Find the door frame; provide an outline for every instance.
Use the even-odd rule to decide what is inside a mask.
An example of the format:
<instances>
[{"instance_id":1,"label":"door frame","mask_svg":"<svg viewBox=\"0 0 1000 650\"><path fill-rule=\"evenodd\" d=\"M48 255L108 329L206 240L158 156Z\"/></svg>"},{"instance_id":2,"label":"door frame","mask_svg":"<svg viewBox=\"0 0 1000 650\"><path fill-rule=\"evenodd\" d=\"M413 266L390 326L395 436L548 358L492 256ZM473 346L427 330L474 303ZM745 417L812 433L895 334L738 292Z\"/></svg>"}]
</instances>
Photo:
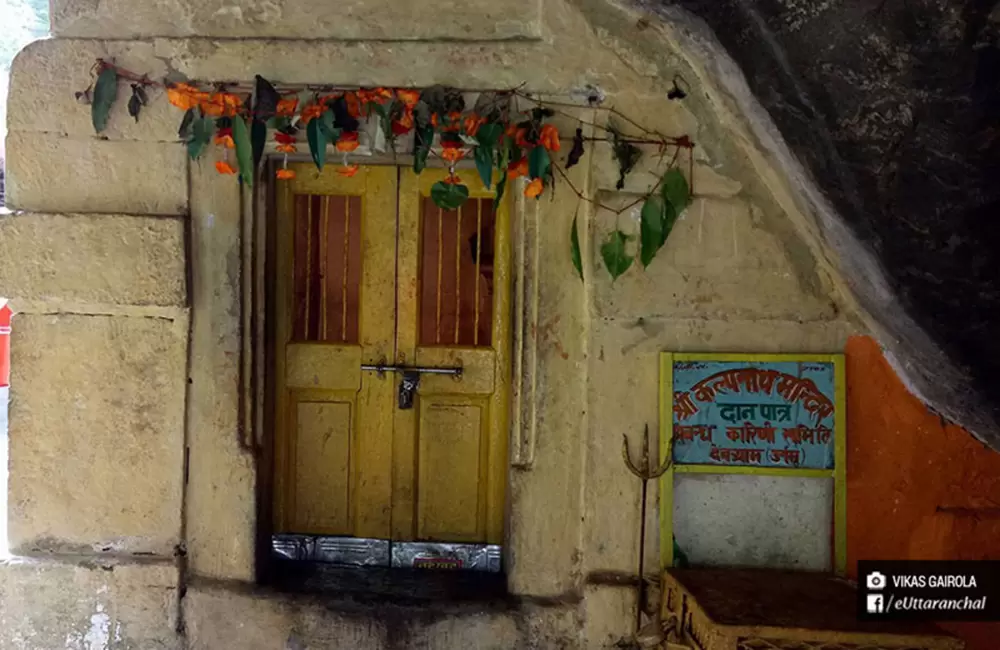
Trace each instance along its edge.
<instances>
[{"instance_id":1,"label":"door frame","mask_svg":"<svg viewBox=\"0 0 1000 650\"><path fill-rule=\"evenodd\" d=\"M250 226L244 230L244 259L251 276L244 309L250 312L248 317L251 342L248 346L250 384L247 396L253 401L245 407L247 428L255 430L252 439L256 441L256 475L257 515L256 572L259 583L273 582L275 560L271 551L271 537L274 532L274 436L277 406L275 345L277 335L276 314L277 214L281 184L273 180L282 163L282 157L269 156L263 166L262 181L243 194L244 205L253 205ZM521 337L515 329L515 292L524 271L515 268L515 264L523 261L515 249L517 202L510 190L503 200L503 225L508 235L500 240L508 259L508 276L503 283L505 294L502 311L495 310L495 325L501 322L506 330L502 361L497 364L501 389L494 392L494 400L502 404L505 462L496 466L502 475L500 484L504 507L499 531L490 529L491 538L498 532L506 559L509 539L513 433L512 427L520 428L513 415L515 384L516 348ZM411 173L406 156L396 160L386 156L374 156L367 165L394 167L402 174ZM430 177L443 178L446 174L443 168L429 165L421 175L429 194ZM476 170L470 161L458 164L460 172L475 176ZM304 156L288 156L289 160L308 162ZM492 197L494 192L486 192L483 196ZM499 209L497 229L501 227Z\"/></svg>"}]
</instances>

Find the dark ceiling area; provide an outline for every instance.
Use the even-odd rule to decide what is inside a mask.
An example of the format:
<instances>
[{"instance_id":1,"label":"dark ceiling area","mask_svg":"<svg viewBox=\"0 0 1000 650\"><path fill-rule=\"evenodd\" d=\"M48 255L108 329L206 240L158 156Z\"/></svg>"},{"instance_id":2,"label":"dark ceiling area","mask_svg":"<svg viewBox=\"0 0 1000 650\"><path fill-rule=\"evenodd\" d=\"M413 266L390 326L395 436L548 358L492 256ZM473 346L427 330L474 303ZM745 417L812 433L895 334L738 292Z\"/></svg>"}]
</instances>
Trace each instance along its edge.
<instances>
[{"instance_id":1,"label":"dark ceiling area","mask_svg":"<svg viewBox=\"0 0 1000 650\"><path fill-rule=\"evenodd\" d=\"M787 143L858 238L878 256L903 307L971 380L993 423L1000 422L1000 2L989 0L660 0L690 12L705 22L742 70L753 93L772 118ZM1000 448L1000 430L974 432L995 448Z\"/></svg>"}]
</instances>

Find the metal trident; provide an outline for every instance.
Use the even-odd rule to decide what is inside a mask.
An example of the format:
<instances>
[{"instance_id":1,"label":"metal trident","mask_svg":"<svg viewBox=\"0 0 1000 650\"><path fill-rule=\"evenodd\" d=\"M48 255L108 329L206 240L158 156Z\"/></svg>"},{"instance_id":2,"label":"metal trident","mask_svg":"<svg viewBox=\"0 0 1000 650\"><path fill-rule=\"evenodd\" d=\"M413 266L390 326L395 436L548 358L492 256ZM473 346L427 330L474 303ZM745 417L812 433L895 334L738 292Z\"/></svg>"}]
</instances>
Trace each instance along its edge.
<instances>
[{"instance_id":1,"label":"metal trident","mask_svg":"<svg viewBox=\"0 0 1000 650\"><path fill-rule=\"evenodd\" d=\"M622 453L624 461L629 470L637 477L644 481L644 491L645 489L645 482L660 477L668 470L672 463L672 459L669 455L658 467L652 467L650 463L648 424L644 428L644 432L642 443L641 465L639 466L633 463L630 455L627 434L623 434L623 444Z\"/></svg>"},{"instance_id":2,"label":"metal trident","mask_svg":"<svg viewBox=\"0 0 1000 650\"><path fill-rule=\"evenodd\" d=\"M649 437L648 424L645 424L642 442L642 451L640 465L633 463L629 450L627 434L623 434L623 444L622 453L624 461L629 471L642 481L640 520L640 541L638 571L638 596L636 616L636 634L641 628L644 594L643 584L644 578L645 535L648 481L661 477L670 467L672 463L672 454L668 455L666 459L657 467L652 466L649 450Z\"/></svg>"}]
</instances>

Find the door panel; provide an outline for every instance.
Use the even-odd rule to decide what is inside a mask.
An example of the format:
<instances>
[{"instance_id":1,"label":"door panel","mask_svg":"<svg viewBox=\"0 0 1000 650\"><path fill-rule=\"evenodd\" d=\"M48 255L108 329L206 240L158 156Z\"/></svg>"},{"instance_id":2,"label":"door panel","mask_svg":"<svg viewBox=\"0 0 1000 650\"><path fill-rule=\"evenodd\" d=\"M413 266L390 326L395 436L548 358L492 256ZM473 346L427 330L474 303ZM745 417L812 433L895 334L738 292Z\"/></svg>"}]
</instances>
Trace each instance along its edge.
<instances>
[{"instance_id":1,"label":"door panel","mask_svg":"<svg viewBox=\"0 0 1000 650\"><path fill-rule=\"evenodd\" d=\"M295 530L307 530L330 535L350 534L351 459L353 412L355 408L354 395L346 395L342 402L332 395L321 401L297 399L294 405L295 426L293 476L295 491L293 495L295 517L292 524Z\"/></svg>"},{"instance_id":2,"label":"door panel","mask_svg":"<svg viewBox=\"0 0 1000 650\"><path fill-rule=\"evenodd\" d=\"M437 398L432 401L422 397L419 405L418 453L416 535L419 540L461 542L482 542L486 537L486 474L483 470L488 458L488 399L457 399Z\"/></svg>"},{"instance_id":3,"label":"door panel","mask_svg":"<svg viewBox=\"0 0 1000 650\"><path fill-rule=\"evenodd\" d=\"M507 391L510 360L508 319L492 316L509 313L509 240L494 233L505 233L510 223L504 205L494 211L492 190L485 189L470 170L462 175L472 198L457 211L440 211L429 198L431 185L447 176L446 171L425 169L419 176L408 170L401 171L398 260L399 272L397 330L397 362L434 367L462 366L461 377L422 375L415 410L396 411L394 445L393 539L423 539L502 543L507 456Z\"/></svg>"},{"instance_id":4,"label":"door panel","mask_svg":"<svg viewBox=\"0 0 1000 650\"><path fill-rule=\"evenodd\" d=\"M340 176L332 165L319 174L311 164L295 164L296 177L279 185L278 202L276 292L277 302L275 367L277 382L275 453L275 531L385 538L390 534L392 415L395 405L394 383L361 370L361 364L391 359L394 351L395 267L397 173L393 167L365 167L351 179Z\"/></svg>"},{"instance_id":5,"label":"door panel","mask_svg":"<svg viewBox=\"0 0 1000 650\"><path fill-rule=\"evenodd\" d=\"M333 390L350 390L356 392L360 388L362 373L348 370L362 366L362 347L355 345L329 345L325 346L293 343L286 346L286 385L289 389L298 388L319 388Z\"/></svg>"}]
</instances>

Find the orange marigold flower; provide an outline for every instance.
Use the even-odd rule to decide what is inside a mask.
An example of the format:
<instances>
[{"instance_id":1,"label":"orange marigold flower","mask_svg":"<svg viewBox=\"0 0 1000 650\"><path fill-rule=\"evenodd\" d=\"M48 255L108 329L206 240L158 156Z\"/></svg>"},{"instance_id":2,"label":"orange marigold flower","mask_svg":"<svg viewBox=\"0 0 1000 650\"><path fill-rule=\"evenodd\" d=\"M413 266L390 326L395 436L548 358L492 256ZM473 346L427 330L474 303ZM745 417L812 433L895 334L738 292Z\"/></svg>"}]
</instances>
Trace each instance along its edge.
<instances>
[{"instance_id":1,"label":"orange marigold flower","mask_svg":"<svg viewBox=\"0 0 1000 650\"><path fill-rule=\"evenodd\" d=\"M534 178L524 190L524 196L528 198L536 198L541 194L544 188L544 184L542 178Z\"/></svg>"},{"instance_id":2,"label":"orange marigold flower","mask_svg":"<svg viewBox=\"0 0 1000 650\"><path fill-rule=\"evenodd\" d=\"M297 147L293 144L279 144L275 147L277 151L283 153L293 153L297 152Z\"/></svg>"},{"instance_id":3,"label":"orange marigold flower","mask_svg":"<svg viewBox=\"0 0 1000 650\"><path fill-rule=\"evenodd\" d=\"M461 183L461 178L454 174L452 174L443 180L444 184L456 185Z\"/></svg>"},{"instance_id":4,"label":"orange marigold flower","mask_svg":"<svg viewBox=\"0 0 1000 650\"><path fill-rule=\"evenodd\" d=\"M202 92L196 87L186 83L177 83L167 88L168 101L173 105L184 110L188 110L198 105L204 99L208 97L207 93Z\"/></svg>"},{"instance_id":5,"label":"orange marigold flower","mask_svg":"<svg viewBox=\"0 0 1000 650\"><path fill-rule=\"evenodd\" d=\"M218 173L223 174L236 174L237 170L226 160L216 161L215 165Z\"/></svg>"},{"instance_id":6,"label":"orange marigold flower","mask_svg":"<svg viewBox=\"0 0 1000 650\"><path fill-rule=\"evenodd\" d=\"M522 176L527 176L529 170L527 157L522 156L522 157L515 161L511 162L508 166L508 178L512 180Z\"/></svg>"},{"instance_id":7,"label":"orange marigold flower","mask_svg":"<svg viewBox=\"0 0 1000 650\"><path fill-rule=\"evenodd\" d=\"M356 175L360 169L359 165L353 164L355 165L345 165L337 169L337 172L341 175L345 177L352 177Z\"/></svg>"},{"instance_id":8,"label":"orange marigold flower","mask_svg":"<svg viewBox=\"0 0 1000 650\"><path fill-rule=\"evenodd\" d=\"M294 170L285 168L277 169L276 178L280 180L286 180L294 178L296 174Z\"/></svg>"},{"instance_id":9,"label":"orange marigold flower","mask_svg":"<svg viewBox=\"0 0 1000 650\"><path fill-rule=\"evenodd\" d=\"M392 121L392 130L395 135L404 135L413 129L414 125L414 117L411 110L407 109L402 116Z\"/></svg>"},{"instance_id":10,"label":"orange marigold flower","mask_svg":"<svg viewBox=\"0 0 1000 650\"><path fill-rule=\"evenodd\" d=\"M201 110L204 115L212 117L230 117L236 115L243 103L240 97L229 93L213 93L203 99L200 103Z\"/></svg>"},{"instance_id":11,"label":"orange marigold flower","mask_svg":"<svg viewBox=\"0 0 1000 650\"><path fill-rule=\"evenodd\" d=\"M441 154L442 159L450 163L454 163L464 158L466 152L460 147L444 147Z\"/></svg>"},{"instance_id":12,"label":"orange marigold flower","mask_svg":"<svg viewBox=\"0 0 1000 650\"><path fill-rule=\"evenodd\" d=\"M547 124L542 127L539 137L539 144L545 147L548 151L557 152L560 150L560 142L558 130L552 124Z\"/></svg>"},{"instance_id":13,"label":"orange marigold flower","mask_svg":"<svg viewBox=\"0 0 1000 650\"><path fill-rule=\"evenodd\" d=\"M349 115L356 118L361 115L361 102L357 93L349 92L344 94L347 110Z\"/></svg>"},{"instance_id":14,"label":"orange marigold flower","mask_svg":"<svg viewBox=\"0 0 1000 650\"><path fill-rule=\"evenodd\" d=\"M306 124L313 119L321 116L326 111L325 104L309 103L303 109L301 115L301 123Z\"/></svg>"},{"instance_id":15,"label":"orange marigold flower","mask_svg":"<svg viewBox=\"0 0 1000 650\"><path fill-rule=\"evenodd\" d=\"M214 144L218 145L222 145L229 149L233 149L235 145L232 136L232 128L222 128L217 131L214 140Z\"/></svg>"},{"instance_id":16,"label":"orange marigold flower","mask_svg":"<svg viewBox=\"0 0 1000 650\"><path fill-rule=\"evenodd\" d=\"M514 139L516 144L520 147L529 147L532 145L526 140L527 132L527 128L523 127L518 127L517 124L510 124L505 131L505 135Z\"/></svg>"},{"instance_id":17,"label":"orange marigold flower","mask_svg":"<svg viewBox=\"0 0 1000 650\"><path fill-rule=\"evenodd\" d=\"M279 116L290 117L294 115L297 110L299 102L298 97L291 97L293 98L279 100L276 109L276 115Z\"/></svg>"},{"instance_id":18,"label":"orange marigold flower","mask_svg":"<svg viewBox=\"0 0 1000 650\"><path fill-rule=\"evenodd\" d=\"M419 91L413 90L397 90L396 95L402 104L407 107L412 109L417 103L419 101L420 95Z\"/></svg>"},{"instance_id":19,"label":"orange marigold flower","mask_svg":"<svg viewBox=\"0 0 1000 650\"><path fill-rule=\"evenodd\" d=\"M465 118L464 123L464 128L467 135L474 138L476 134L481 126L486 123L486 118L477 116L474 114Z\"/></svg>"},{"instance_id":20,"label":"orange marigold flower","mask_svg":"<svg viewBox=\"0 0 1000 650\"><path fill-rule=\"evenodd\" d=\"M390 90L383 88L377 88L375 89L363 89L358 91L358 96L363 104L374 103L382 104L392 98L392 93Z\"/></svg>"},{"instance_id":21,"label":"orange marigold flower","mask_svg":"<svg viewBox=\"0 0 1000 650\"><path fill-rule=\"evenodd\" d=\"M355 150L359 147L358 132L354 131L348 131L342 133L336 144L337 150L343 152L350 152Z\"/></svg>"}]
</instances>

